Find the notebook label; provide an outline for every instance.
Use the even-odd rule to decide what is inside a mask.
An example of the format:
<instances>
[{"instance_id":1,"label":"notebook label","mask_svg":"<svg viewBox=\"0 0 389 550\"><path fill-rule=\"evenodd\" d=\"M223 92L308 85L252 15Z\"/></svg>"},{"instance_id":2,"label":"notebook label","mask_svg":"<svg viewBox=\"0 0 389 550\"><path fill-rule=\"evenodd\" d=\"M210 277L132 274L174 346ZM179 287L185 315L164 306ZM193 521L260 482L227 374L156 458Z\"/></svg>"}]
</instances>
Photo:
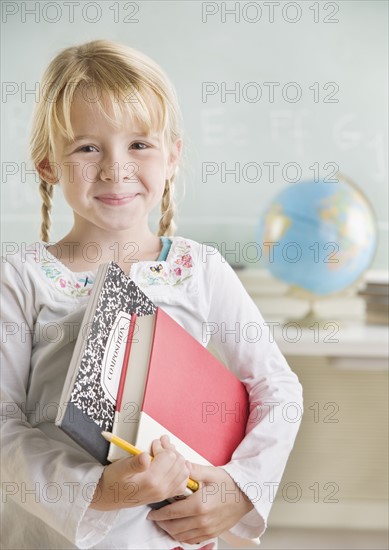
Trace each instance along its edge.
<instances>
[{"instance_id":1,"label":"notebook label","mask_svg":"<svg viewBox=\"0 0 389 550\"><path fill-rule=\"evenodd\" d=\"M129 330L131 318L131 316L122 310L118 315L108 337L107 343L103 358L101 374L101 385L105 393L106 398L114 405L116 405L117 395L120 378Z\"/></svg>"}]
</instances>

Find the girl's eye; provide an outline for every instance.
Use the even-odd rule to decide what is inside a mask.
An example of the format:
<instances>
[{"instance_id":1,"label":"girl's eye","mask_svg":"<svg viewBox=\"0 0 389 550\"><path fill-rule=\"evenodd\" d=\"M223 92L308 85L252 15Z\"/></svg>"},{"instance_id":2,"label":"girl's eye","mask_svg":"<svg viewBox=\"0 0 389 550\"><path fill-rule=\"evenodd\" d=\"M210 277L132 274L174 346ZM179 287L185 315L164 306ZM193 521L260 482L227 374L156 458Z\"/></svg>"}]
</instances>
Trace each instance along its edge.
<instances>
[{"instance_id":1,"label":"girl's eye","mask_svg":"<svg viewBox=\"0 0 389 550\"><path fill-rule=\"evenodd\" d=\"M140 150L148 148L148 147L145 143L139 142L137 142L132 144L132 147L137 150Z\"/></svg>"},{"instance_id":2,"label":"girl's eye","mask_svg":"<svg viewBox=\"0 0 389 550\"><path fill-rule=\"evenodd\" d=\"M93 152L97 149L94 146L86 145L79 148L79 151L84 152Z\"/></svg>"}]
</instances>

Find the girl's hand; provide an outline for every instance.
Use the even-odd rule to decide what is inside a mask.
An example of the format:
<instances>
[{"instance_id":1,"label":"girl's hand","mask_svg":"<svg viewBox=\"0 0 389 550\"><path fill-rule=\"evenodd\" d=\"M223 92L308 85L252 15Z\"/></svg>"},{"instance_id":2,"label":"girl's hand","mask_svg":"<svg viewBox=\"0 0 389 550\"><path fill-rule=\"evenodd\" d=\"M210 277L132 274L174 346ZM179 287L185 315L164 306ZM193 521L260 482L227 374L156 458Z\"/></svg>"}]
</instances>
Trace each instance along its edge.
<instances>
[{"instance_id":1,"label":"girl's hand","mask_svg":"<svg viewBox=\"0 0 389 550\"><path fill-rule=\"evenodd\" d=\"M154 440L152 444L153 461L146 452L133 457L121 459L105 467L94 494L90 507L97 510L107 511L153 503L184 493L189 476L189 468L184 458L176 451L174 446L170 444L168 436L163 436L158 440Z\"/></svg>"},{"instance_id":2,"label":"girl's hand","mask_svg":"<svg viewBox=\"0 0 389 550\"><path fill-rule=\"evenodd\" d=\"M201 465L190 463L190 477L201 482L199 490L185 500L173 503L158 510L154 510L149 513L147 518L154 521L174 539L183 543L193 544L200 543L218 536L233 526L246 514L253 508L253 504L238 487L226 471L221 468Z\"/></svg>"}]
</instances>

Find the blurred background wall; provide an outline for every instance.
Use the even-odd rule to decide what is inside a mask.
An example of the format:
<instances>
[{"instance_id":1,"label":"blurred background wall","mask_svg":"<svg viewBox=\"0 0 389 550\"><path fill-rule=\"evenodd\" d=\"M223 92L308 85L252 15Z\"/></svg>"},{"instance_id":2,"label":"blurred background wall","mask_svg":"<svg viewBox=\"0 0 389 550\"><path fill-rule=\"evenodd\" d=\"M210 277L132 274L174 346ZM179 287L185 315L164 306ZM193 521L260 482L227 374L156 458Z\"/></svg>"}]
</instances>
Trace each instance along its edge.
<instances>
[{"instance_id":1,"label":"blurred background wall","mask_svg":"<svg viewBox=\"0 0 389 550\"><path fill-rule=\"evenodd\" d=\"M386 268L388 243L387 128L387 8L386 1L361 1L328 2L201 2L197 1L83 2L2 2L3 35L2 68L3 89L2 106L2 241L22 242L39 238L40 206L36 177L29 162L27 147L32 109L39 93L39 80L50 59L62 48L96 38L114 39L141 50L159 62L176 86L183 113L186 150L177 188L179 201L178 234L202 241L211 241L227 249L253 241L260 214L276 193L296 181L334 178L337 170L352 178L372 202L379 225L379 246L372 268ZM58 240L68 230L72 217L57 191L54 203L52 241Z\"/></svg>"}]
</instances>

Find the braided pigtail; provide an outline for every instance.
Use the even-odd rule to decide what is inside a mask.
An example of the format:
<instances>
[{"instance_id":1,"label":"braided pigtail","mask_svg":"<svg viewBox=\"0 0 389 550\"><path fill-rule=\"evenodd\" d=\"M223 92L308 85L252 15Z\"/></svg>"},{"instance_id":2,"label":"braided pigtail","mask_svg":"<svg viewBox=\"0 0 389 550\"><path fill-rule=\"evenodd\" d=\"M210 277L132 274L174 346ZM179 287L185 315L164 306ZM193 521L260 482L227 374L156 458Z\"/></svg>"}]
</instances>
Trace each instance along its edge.
<instances>
[{"instance_id":1,"label":"braided pigtail","mask_svg":"<svg viewBox=\"0 0 389 550\"><path fill-rule=\"evenodd\" d=\"M41 233L41 240L45 242L49 242L49 232L51 225L51 210L52 206L53 186L49 184L40 177L40 185L39 189L42 199L41 216L42 214Z\"/></svg>"},{"instance_id":2,"label":"braided pigtail","mask_svg":"<svg viewBox=\"0 0 389 550\"><path fill-rule=\"evenodd\" d=\"M173 235L176 229L176 225L173 219L175 207L174 196L174 175L170 180L166 180L165 187L161 203L161 217L159 223L159 227L158 236L166 236Z\"/></svg>"}]
</instances>

